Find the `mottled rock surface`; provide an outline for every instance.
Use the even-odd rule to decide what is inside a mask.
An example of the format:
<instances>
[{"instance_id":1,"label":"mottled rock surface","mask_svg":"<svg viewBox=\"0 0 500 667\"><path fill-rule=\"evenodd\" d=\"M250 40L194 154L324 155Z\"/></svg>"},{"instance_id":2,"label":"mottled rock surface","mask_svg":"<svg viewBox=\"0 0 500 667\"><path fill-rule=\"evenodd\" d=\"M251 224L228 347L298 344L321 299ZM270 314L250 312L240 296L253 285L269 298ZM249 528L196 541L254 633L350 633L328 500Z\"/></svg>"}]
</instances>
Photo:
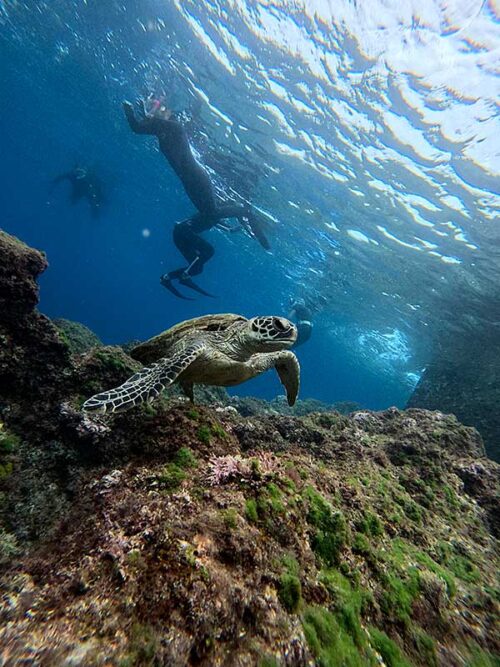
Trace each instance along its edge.
<instances>
[{"instance_id":1,"label":"mottled rock surface","mask_svg":"<svg viewBox=\"0 0 500 667\"><path fill-rule=\"evenodd\" d=\"M101 346L102 342L90 329L82 324L62 318L52 319L59 332L62 336L72 354L81 354L90 350L95 347Z\"/></svg>"},{"instance_id":2,"label":"mottled rock surface","mask_svg":"<svg viewBox=\"0 0 500 667\"><path fill-rule=\"evenodd\" d=\"M67 367L69 355L67 349L50 320L36 311L35 307L38 302L38 286L35 279L48 266L44 255L36 250L29 248L16 238L0 232L0 401L14 398L21 403L33 401L37 401L44 392L51 392L61 372Z\"/></svg>"},{"instance_id":3,"label":"mottled rock surface","mask_svg":"<svg viewBox=\"0 0 500 667\"><path fill-rule=\"evenodd\" d=\"M259 398L244 396L235 396L230 400L230 404L243 416L280 414L301 417L312 413L327 412L337 412L341 414L348 414L360 409L360 405L351 401L344 401L329 405L322 402L316 399L298 399L294 406L289 406L285 396L279 396L271 401L267 401ZM229 397L225 400L229 403Z\"/></svg>"},{"instance_id":4,"label":"mottled rock surface","mask_svg":"<svg viewBox=\"0 0 500 667\"><path fill-rule=\"evenodd\" d=\"M4 317L0 322L17 354L11 359L0 347L0 356L15 378L11 391L3 384L0 417L0 665L140 666L144 665L375 666L494 666L499 651L498 612L499 465L486 458L480 435L447 414L422 410L355 411L348 416L331 411L299 416L272 412L241 416L223 393L206 388L198 394L206 404L193 406L177 395L160 399L157 403L104 419L83 415L79 406L90 394L123 381L138 365L119 347L98 347L79 355L71 354L53 324L34 310L36 266L21 255L31 250L20 245L11 272L0 273L0 278L13 286L12 272L18 272L16 294L25 294L31 306L15 306L24 316L15 326ZM43 376L36 373L45 361L58 371ZM24 336L22 325L38 328L39 337Z\"/></svg>"}]
</instances>

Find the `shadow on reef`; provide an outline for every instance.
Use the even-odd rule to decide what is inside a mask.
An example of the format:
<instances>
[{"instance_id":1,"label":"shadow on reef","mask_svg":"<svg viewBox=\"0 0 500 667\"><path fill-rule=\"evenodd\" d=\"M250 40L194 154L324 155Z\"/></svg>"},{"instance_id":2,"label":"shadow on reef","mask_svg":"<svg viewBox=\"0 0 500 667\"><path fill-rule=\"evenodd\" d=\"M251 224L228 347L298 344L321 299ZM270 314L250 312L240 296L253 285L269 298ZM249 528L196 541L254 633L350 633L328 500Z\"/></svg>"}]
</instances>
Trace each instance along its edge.
<instances>
[{"instance_id":1,"label":"shadow on reef","mask_svg":"<svg viewBox=\"0 0 500 667\"><path fill-rule=\"evenodd\" d=\"M448 415L420 410L340 413L316 412L300 416L279 413L279 401L271 409L252 399L229 399L224 391L206 388L198 393L202 404L193 406L175 394L119 416L89 420L79 409L84 397L122 381L138 367L122 348L99 346L74 355L65 334L34 309L37 301L36 275L46 267L44 256L0 232L0 446L2 598L0 604L0 663L8 665L197 665L324 666L494 665L499 646L497 627L498 611L499 466L486 458L479 434Z\"/></svg>"}]
</instances>

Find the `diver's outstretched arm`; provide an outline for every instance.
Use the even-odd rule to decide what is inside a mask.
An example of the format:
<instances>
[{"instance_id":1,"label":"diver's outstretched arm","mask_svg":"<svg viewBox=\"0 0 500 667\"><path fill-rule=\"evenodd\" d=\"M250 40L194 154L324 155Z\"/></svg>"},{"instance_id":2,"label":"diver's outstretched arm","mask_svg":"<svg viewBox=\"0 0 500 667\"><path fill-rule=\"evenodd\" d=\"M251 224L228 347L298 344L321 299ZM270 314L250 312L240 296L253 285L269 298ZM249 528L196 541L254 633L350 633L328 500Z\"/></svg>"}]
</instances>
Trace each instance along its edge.
<instances>
[{"instance_id":1,"label":"diver's outstretched arm","mask_svg":"<svg viewBox=\"0 0 500 667\"><path fill-rule=\"evenodd\" d=\"M146 116L139 120L135 114L133 105L129 101L124 101L122 106L129 125L133 132L139 134L143 134L156 135L158 130L156 120Z\"/></svg>"}]
</instances>

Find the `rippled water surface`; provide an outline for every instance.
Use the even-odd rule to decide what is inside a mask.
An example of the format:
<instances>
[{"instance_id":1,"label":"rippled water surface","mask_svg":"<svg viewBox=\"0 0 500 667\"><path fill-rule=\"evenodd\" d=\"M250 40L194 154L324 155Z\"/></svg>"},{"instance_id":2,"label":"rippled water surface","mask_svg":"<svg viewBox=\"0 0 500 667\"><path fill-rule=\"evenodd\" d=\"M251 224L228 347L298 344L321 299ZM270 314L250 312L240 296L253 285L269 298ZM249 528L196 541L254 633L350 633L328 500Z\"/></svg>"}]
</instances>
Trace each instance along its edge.
<instances>
[{"instance_id":1,"label":"rippled water surface","mask_svg":"<svg viewBox=\"0 0 500 667\"><path fill-rule=\"evenodd\" d=\"M409 1L285 0L270 2L163 0L165 1L0 2L4 118L1 125L7 144L4 181L13 187L2 195L2 207L8 212L6 228L48 249L54 273L47 277L47 311L85 320L106 339L147 336L181 318L216 309L248 313L286 309L290 298L301 296L314 303L316 331L304 358L310 366L321 359L322 382L337 387L333 392L314 386L314 376L305 374L307 393L329 399L365 399L373 405L404 401L433 351L449 338L479 329L500 337L499 116L499 5L491 0ZM268 213L272 226L272 254L265 254L250 240L215 238L218 253L203 283L221 295L218 303L174 304L156 283L164 261L170 268L168 231L173 221L193 210L152 143L130 135L121 115L120 100L150 93L166 95L169 105L190 117L190 135L202 162L210 167L222 194L237 193ZM59 222L69 212L62 198L48 202L43 183L81 155L98 160L114 188L106 230L89 230L89 220ZM363 377L374 385L369 399L358 389ZM64 271L72 275L64 287L60 281Z\"/></svg>"}]
</instances>

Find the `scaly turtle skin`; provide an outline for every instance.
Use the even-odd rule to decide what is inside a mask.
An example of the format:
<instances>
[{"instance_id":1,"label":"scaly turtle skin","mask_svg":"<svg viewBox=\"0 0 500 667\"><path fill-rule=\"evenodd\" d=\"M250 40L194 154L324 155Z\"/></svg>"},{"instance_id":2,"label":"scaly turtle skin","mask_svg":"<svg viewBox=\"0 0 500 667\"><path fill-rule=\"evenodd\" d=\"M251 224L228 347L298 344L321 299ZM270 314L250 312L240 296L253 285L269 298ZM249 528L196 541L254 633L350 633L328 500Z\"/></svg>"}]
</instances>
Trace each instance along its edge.
<instances>
[{"instance_id":1,"label":"scaly turtle skin","mask_svg":"<svg viewBox=\"0 0 500 667\"><path fill-rule=\"evenodd\" d=\"M296 356L286 349L296 343L297 329L289 320L275 316L265 316L249 319L233 314L220 314L200 317L182 322L132 349L131 356L147 366L118 387L91 397L83 405L83 410L103 413L124 411L145 401L150 402L159 396L163 389L177 382L192 401L194 383L220 386L234 386L254 377L271 368L275 368L286 390L289 406L294 404L299 390L300 370Z\"/></svg>"}]
</instances>

